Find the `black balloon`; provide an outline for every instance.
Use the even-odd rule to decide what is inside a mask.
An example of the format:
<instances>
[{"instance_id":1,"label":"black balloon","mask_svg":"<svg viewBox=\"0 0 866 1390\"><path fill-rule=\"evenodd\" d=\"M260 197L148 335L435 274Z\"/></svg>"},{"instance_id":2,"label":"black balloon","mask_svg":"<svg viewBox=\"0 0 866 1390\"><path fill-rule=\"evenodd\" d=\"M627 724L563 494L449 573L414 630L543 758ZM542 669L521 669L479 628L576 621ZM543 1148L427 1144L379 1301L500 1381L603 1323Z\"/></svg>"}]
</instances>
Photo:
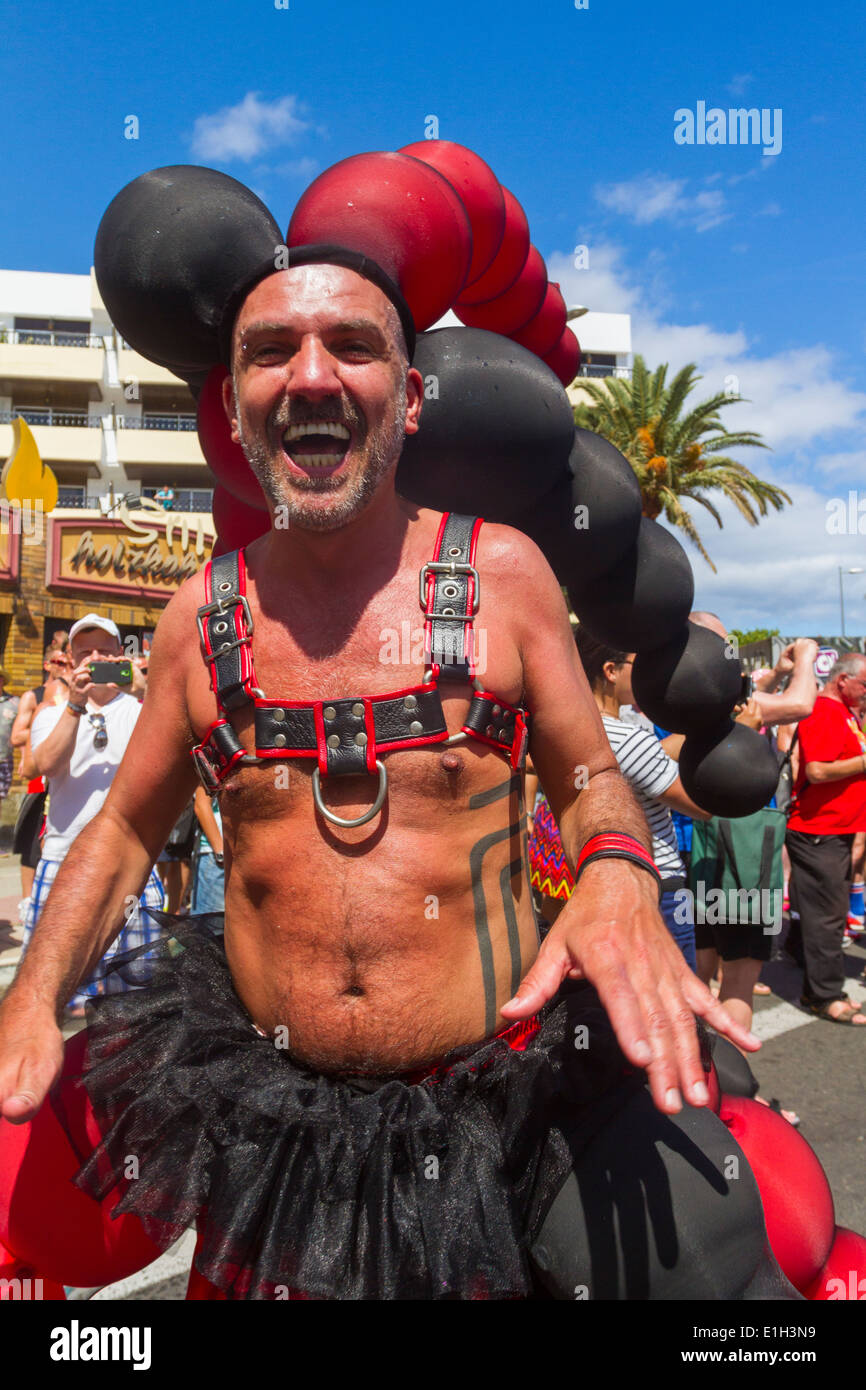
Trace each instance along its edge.
<instances>
[{"instance_id":1,"label":"black balloon","mask_svg":"<svg viewBox=\"0 0 866 1390\"><path fill-rule=\"evenodd\" d=\"M639 651L669 642L684 625L693 603L694 582L690 563L682 547L671 533L650 519L642 517L636 542L610 572L590 581L584 580L577 555L574 562L574 575L565 579L572 606L580 621L597 640L619 649Z\"/></svg>"},{"instance_id":2,"label":"black balloon","mask_svg":"<svg viewBox=\"0 0 866 1390\"><path fill-rule=\"evenodd\" d=\"M413 364L425 380L425 395L419 432L406 440L395 483L399 494L424 507L481 515L493 522L519 526L530 508L566 473L574 432L572 411L564 389L552 371L531 352L492 332L464 327L433 330L419 335Z\"/></svg>"},{"instance_id":3,"label":"black balloon","mask_svg":"<svg viewBox=\"0 0 866 1390\"><path fill-rule=\"evenodd\" d=\"M584 429L576 429L569 460L569 471L518 525L530 535L541 548L560 581L574 583L578 574L582 584L610 570L636 541L641 519L641 493L634 471L622 454L604 438Z\"/></svg>"},{"instance_id":4,"label":"black balloon","mask_svg":"<svg viewBox=\"0 0 866 1390\"><path fill-rule=\"evenodd\" d=\"M689 734L699 733L719 726L740 698L742 681L739 660L729 654L730 647L719 635L689 621L672 640L663 646L639 652L632 673L632 686L638 707L655 723L668 730Z\"/></svg>"},{"instance_id":5,"label":"black balloon","mask_svg":"<svg viewBox=\"0 0 866 1390\"><path fill-rule=\"evenodd\" d=\"M713 815L734 818L752 814L768 804L775 792L779 776L778 761L768 740L747 726L729 721L709 735L687 736L679 757L679 772L684 789L697 804Z\"/></svg>"},{"instance_id":6,"label":"black balloon","mask_svg":"<svg viewBox=\"0 0 866 1390\"><path fill-rule=\"evenodd\" d=\"M182 375L205 371L220 360L218 329L224 308L236 291L267 259L274 260L284 237L265 205L245 186L229 176L208 168L180 165L156 169L137 178L119 192L104 214L95 240L94 261L97 282L108 313L120 333L140 353Z\"/></svg>"}]
</instances>

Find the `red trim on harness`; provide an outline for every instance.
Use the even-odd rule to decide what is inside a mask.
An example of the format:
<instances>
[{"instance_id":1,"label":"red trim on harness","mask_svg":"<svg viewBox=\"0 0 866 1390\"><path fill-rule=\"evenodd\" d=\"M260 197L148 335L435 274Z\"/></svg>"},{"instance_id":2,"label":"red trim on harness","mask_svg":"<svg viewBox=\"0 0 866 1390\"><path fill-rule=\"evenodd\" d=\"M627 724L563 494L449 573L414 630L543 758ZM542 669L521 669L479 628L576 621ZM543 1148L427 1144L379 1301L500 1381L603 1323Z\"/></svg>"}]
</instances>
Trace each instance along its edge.
<instances>
[{"instance_id":1,"label":"red trim on harness","mask_svg":"<svg viewBox=\"0 0 866 1390\"><path fill-rule=\"evenodd\" d=\"M313 709L317 704L323 708L325 704L338 700L355 698L377 703L388 700L396 699L410 694L425 693L432 691L437 688L435 680L425 683L369 696L354 697L350 696L342 697L333 695L320 702L308 701L293 701L282 699L275 699L255 698L253 702L256 708L279 707L290 709Z\"/></svg>"},{"instance_id":2,"label":"red trim on harness","mask_svg":"<svg viewBox=\"0 0 866 1390\"><path fill-rule=\"evenodd\" d=\"M367 735L366 756L367 771L373 775L376 771L377 749L372 702L370 697L362 697L364 708L364 718Z\"/></svg>"},{"instance_id":3,"label":"red trim on harness","mask_svg":"<svg viewBox=\"0 0 866 1390\"><path fill-rule=\"evenodd\" d=\"M327 776L327 749L323 715L324 701L316 701L314 705L314 718L317 742L317 753L320 776Z\"/></svg>"},{"instance_id":4,"label":"red trim on harness","mask_svg":"<svg viewBox=\"0 0 866 1390\"><path fill-rule=\"evenodd\" d=\"M246 636L249 640L239 649L241 656L241 665L242 683L246 693L250 695L249 684L257 686L252 657L252 645L250 635L246 627L246 621L243 608L235 609L237 616L236 620L239 636ZM242 596L247 597L245 547L241 547L238 553L238 562L239 592Z\"/></svg>"},{"instance_id":5,"label":"red trim on harness","mask_svg":"<svg viewBox=\"0 0 866 1390\"><path fill-rule=\"evenodd\" d=\"M209 726L199 744L195 745L189 752L194 761L197 753L201 755L212 769L214 777L221 783L229 774L236 763L241 762L246 755L247 750L243 747L233 754L229 762L225 763L217 749L213 749L214 757L209 756L208 747L212 734L216 728L227 726L232 727L228 719L220 717Z\"/></svg>"},{"instance_id":6,"label":"red trim on harness","mask_svg":"<svg viewBox=\"0 0 866 1390\"><path fill-rule=\"evenodd\" d=\"M446 728L442 733L430 735L425 738L418 738L383 742L378 745L379 751L391 751L407 748L422 747L429 744L445 741L451 736Z\"/></svg>"},{"instance_id":7,"label":"red trim on harness","mask_svg":"<svg viewBox=\"0 0 866 1390\"><path fill-rule=\"evenodd\" d=\"M471 681L476 679L476 669L474 659L475 643L474 620L470 620L464 627L464 656L468 663L468 674ZM470 542L468 562L471 566L476 566L476 555L478 539L483 521L480 517L475 520ZM475 584L473 576L469 574L467 588L467 602L469 615L473 612L475 593Z\"/></svg>"}]
</instances>

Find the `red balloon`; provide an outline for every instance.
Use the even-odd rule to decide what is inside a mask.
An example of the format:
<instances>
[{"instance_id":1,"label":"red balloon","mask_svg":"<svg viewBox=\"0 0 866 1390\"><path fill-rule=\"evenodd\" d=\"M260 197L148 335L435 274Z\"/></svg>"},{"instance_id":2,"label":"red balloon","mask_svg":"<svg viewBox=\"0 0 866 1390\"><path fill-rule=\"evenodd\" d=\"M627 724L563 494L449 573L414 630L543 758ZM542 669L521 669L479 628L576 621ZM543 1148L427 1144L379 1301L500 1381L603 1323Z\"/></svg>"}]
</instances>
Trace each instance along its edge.
<instances>
[{"instance_id":1,"label":"red balloon","mask_svg":"<svg viewBox=\"0 0 866 1390\"><path fill-rule=\"evenodd\" d=\"M776 1259L789 1280L801 1293L814 1281L829 1255L835 1232L833 1197L825 1173L815 1153L793 1126L768 1107L746 1098L723 1095L719 1115L747 1156L761 1195L769 1241Z\"/></svg>"},{"instance_id":2,"label":"red balloon","mask_svg":"<svg viewBox=\"0 0 866 1390\"><path fill-rule=\"evenodd\" d=\"M827 1260L814 1281L802 1291L808 1299L815 1301L866 1301L866 1237L838 1225L835 1230L835 1238Z\"/></svg>"},{"instance_id":3,"label":"red balloon","mask_svg":"<svg viewBox=\"0 0 866 1390\"><path fill-rule=\"evenodd\" d=\"M530 246L530 235L528 221L521 205L510 191L502 185L506 216L504 236L499 250L487 270L469 286L465 288L458 301L458 305L472 306L498 297L513 285L525 265Z\"/></svg>"},{"instance_id":4,"label":"red balloon","mask_svg":"<svg viewBox=\"0 0 866 1390\"><path fill-rule=\"evenodd\" d=\"M495 299L476 306L455 305L455 313L465 325L503 334L507 336L525 326L541 307L547 288L547 275L544 261L537 249L531 246L523 269L514 284L506 291Z\"/></svg>"},{"instance_id":5,"label":"red balloon","mask_svg":"<svg viewBox=\"0 0 866 1390\"><path fill-rule=\"evenodd\" d=\"M503 190L492 170L475 152L458 143L442 140L421 140L402 148L400 153L414 157L439 171L453 186L466 208L472 232L472 256L466 281L469 286L490 267L501 246L506 226L506 214Z\"/></svg>"},{"instance_id":6,"label":"red balloon","mask_svg":"<svg viewBox=\"0 0 866 1390\"><path fill-rule=\"evenodd\" d=\"M240 445L233 442L229 423L222 404L222 383L229 374L222 364L212 367L200 394L197 410L197 425L200 444L206 460L218 482L235 497L249 506L266 510L267 505L264 495Z\"/></svg>"},{"instance_id":7,"label":"red balloon","mask_svg":"<svg viewBox=\"0 0 866 1390\"><path fill-rule=\"evenodd\" d=\"M139 1219L130 1213L111 1217L122 1193L116 1189L99 1203L70 1182L82 1164L56 1115L52 1102L46 1099L33 1121L18 1126L0 1119L0 1242L39 1278L84 1288L112 1283L147 1266L163 1252L147 1236ZM68 1084L70 1078L81 1074L87 1031L82 1031L66 1044L64 1069L63 1106L79 1152L88 1154L99 1140L99 1130L85 1092Z\"/></svg>"},{"instance_id":8,"label":"red balloon","mask_svg":"<svg viewBox=\"0 0 866 1390\"><path fill-rule=\"evenodd\" d=\"M540 309L536 314L522 329L510 335L513 341L542 357L556 347L565 329L567 308L558 284L549 284Z\"/></svg>"},{"instance_id":9,"label":"red balloon","mask_svg":"<svg viewBox=\"0 0 866 1390\"><path fill-rule=\"evenodd\" d=\"M333 243L361 251L377 261L400 286L419 331L428 328L450 308L463 288L472 257L472 233L466 209L450 181L429 164L401 153L374 152L348 157L323 172L303 194L293 214L287 234L288 246L320 242Z\"/></svg>"},{"instance_id":10,"label":"red balloon","mask_svg":"<svg viewBox=\"0 0 866 1390\"><path fill-rule=\"evenodd\" d=\"M240 502L222 487L217 487L213 492L212 513L219 542L229 551L241 548L270 531L270 514Z\"/></svg>"},{"instance_id":11,"label":"red balloon","mask_svg":"<svg viewBox=\"0 0 866 1390\"><path fill-rule=\"evenodd\" d=\"M581 353L579 342L572 330L566 327L558 343L552 351L547 353L543 359L546 365L550 367L565 387L569 386L576 377L580 367Z\"/></svg>"},{"instance_id":12,"label":"red balloon","mask_svg":"<svg viewBox=\"0 0 866 1390\"><path fill-rule=\"evenodd\" d=\"M38 1298L44 1301L66 1301L64 1285L59 1282L46 1279L32 1266L14 1256L0 1245L0 1301L12 1301L16 1296L12 1280L19 1280L19 1292L22 1297Z\"/></svg>"}]
</instances>

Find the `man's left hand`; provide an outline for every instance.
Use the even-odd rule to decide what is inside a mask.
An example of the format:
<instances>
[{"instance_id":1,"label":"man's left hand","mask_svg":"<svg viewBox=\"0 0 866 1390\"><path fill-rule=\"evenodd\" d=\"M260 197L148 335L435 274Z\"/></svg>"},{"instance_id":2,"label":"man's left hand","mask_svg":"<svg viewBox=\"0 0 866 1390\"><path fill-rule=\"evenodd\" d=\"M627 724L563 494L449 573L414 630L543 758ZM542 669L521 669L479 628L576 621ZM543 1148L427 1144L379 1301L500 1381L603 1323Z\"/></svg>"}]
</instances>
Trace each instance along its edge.
<instances>
[{"instance_id":1,"label":"man's left hand","mask_svg":"<svg viewBox=\"0 0 866 1390\"><path fill-rule=\"evenodd\" d=\"M743 1050L756 1051L760 1041L734 1020L689 967L658 911L658 887L652 875L624 860L608 859L587 865L571 897L542 944L537 957L513 999L501 1011L510 1022L529 1017L554 997L564 980L585 978L595 987L626 1057L636 1066L647 1069L654 1102L661 1111L672 1114L681 1110L682 1096L693 1106L707 1105L709 1098L693 1015L697 1015Z\"/></svg>"}]
</instances>

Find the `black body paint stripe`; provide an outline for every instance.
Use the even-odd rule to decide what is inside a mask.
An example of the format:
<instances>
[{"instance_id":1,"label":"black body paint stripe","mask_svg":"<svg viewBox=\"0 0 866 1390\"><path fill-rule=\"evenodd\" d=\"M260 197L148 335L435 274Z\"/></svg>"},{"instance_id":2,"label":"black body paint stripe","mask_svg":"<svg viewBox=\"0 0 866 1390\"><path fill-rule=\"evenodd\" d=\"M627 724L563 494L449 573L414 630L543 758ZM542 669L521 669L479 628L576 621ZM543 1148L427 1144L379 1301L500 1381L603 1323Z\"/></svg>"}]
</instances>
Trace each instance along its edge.
<instances>
[{"instance_id":1,"label":"black body paint stripe","mask_svg":"<svg viewBox=\"0 0 866 1390\"><path fill-rule=\"evenodd\" d=\"M513 894L511 887L511 878L521 871L523 859L519 857L508 864L504 865L500 873L500 888L507 927L509 948L511 957L511 996L516 993L521 977L521 948Z\"/></svg>"},{"instance_id":2,"label":"black body paint stripe","mask_svg":"<svg viewBox=\"0 0 866 1390\"><path fill-rule=\"evenodd\" d=\"M481 808L507 796L512 790L516 790L522 801L521 777L515 776L496 786L469 798L469 809Z\"/></svg>"},{"instance_id":3,"label":"black body paint stripe","mask_svg":"<svg viewBox=\"0 0 866 1390\"><path fill-rule=\"evenodd\" d=\"M483 857L489 848L519 832L519 823L514 823L483 838L470 851L470 861L476 932L481 959L485 1001L485 1027L488 1035L495 1030L496 1018L496 994L495 973L487 910L482 881L481 869Z\"/></svg>"}]
</instances>

